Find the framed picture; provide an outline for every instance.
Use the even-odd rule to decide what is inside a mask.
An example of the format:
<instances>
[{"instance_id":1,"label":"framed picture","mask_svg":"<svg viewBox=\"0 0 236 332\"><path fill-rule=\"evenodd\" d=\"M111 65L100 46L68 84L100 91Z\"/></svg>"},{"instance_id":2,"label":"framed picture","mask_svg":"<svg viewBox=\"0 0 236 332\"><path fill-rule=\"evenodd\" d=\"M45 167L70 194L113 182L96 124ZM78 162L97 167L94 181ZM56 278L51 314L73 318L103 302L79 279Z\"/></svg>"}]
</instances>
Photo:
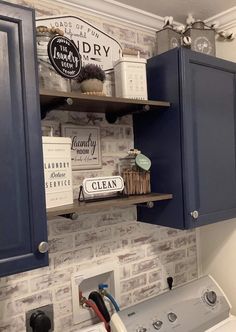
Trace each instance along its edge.
<instances>
[{"instance_id":1,"label":"framed picture","mask_svg":"<svg viewBox=\"0 0 236 332\"><path fill-rule=\"evenodd\" d=\"M70 137L72 141L71 146L72 170L96 169L102 167L101 153L100 140L100 128L98 127L79 126L71 124L66 124L61 126L61 132L62 136L66 137Z\"/></svg>"}]
</instances>

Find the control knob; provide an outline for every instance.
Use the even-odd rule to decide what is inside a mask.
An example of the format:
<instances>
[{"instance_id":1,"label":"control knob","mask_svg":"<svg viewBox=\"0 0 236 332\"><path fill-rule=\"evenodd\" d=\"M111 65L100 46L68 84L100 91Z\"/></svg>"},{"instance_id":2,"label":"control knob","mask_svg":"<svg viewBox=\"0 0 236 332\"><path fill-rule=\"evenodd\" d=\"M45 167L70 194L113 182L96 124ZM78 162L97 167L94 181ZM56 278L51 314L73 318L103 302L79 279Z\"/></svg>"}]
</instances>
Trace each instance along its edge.
<instances>
[{"instance_id":1,"label":"control knob","mask_svg":"<svg viewBox=\"0 0 236 332\"><path fill-rule=\"evenodd\" d=\"M204 294L204 298L207 304L211 306L214 306L216 304L217 298L217 293L216 295L215 291L206 291Z\"/></svg>"},{"instance_id":2,"label":"control knob","mask_svg":"<svg viewBox=\"0 0 236 332\"><path fill-rule=\"evenodd\" d=\"M159 320L158 320L154 322L153 321L153 326L156 330L160 330L163 324L163 322Z\"/></svg>"},{"instance_id":3,"label":"control knob","mask_svg":"<svg viewBox=\"0 0 236 332\"><path fill-rule=\"evenodd\" d=\"M175 313L171 312L169 314L168 312L167 318L168 316L168 320L172 323L176 321L177 317L177 315Z\"/></svg>"},{"instance_id":4,"label":"control knob","mask_svg":"<svg viewBox=\"0 0 236 332\"><path fill-rule=\"evenodd\" d=\"M145 332L148 330L144 327L138 327L136 331L137 332Z\"/></svg>"}]
</instances>

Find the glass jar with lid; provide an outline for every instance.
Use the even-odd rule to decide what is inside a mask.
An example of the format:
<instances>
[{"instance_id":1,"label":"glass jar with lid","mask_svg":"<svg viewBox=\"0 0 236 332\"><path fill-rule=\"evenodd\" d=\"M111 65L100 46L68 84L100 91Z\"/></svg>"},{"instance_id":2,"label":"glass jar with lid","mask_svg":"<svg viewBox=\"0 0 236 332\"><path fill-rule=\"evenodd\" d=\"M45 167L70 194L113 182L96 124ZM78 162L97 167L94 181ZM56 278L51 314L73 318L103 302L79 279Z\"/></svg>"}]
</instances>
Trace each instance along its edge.
<instances>
[{"instance_id":1,"label":"glass jar with lid","mask_svg":"<svg viewBox=\"0 0 236 332\"><path fill-rule=\"evenodd\" d=\"M36 37L37 43L38 66L39 78L39 85L41 89L52 90L67 92L71 92L71 87L70 80L62 76L56 72L52 65L48 56L48 52L47 50L50 39L56 35L62 35L64 34L62 30L54 28L49 28L45 26L38 26L36 29L37 33Z\"/></svg>"}]
</instances>

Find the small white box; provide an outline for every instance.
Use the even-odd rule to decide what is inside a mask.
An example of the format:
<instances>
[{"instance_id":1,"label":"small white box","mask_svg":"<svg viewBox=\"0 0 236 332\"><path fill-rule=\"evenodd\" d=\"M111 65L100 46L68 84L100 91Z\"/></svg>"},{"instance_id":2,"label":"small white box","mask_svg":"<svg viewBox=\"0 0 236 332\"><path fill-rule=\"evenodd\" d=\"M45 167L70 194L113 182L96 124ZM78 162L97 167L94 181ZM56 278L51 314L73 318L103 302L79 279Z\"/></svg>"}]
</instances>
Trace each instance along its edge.
<instances>
[{"instance_id":1,"label":"small white box","mask_svg":"<svg viewBox=\"0 0 236 332\"><path fill-rule=\"evenodd\" d=\"M146 69L146 59L141 58L137 57L122 57L114 63L115 83L115 87L116 97L121 97L126 98L147 100L147 92Z\"/></svg>"},{"instance_id":2,"label":"small white box","mask_svg":"<svg viewBox=\"0 0 236 332\"><path fill-rule=\"evenodd\" d=\"M45 189L46 199L46 208L50 208L69 204L73 203L72 173L71 162L71 139L62 137L46 137L42 137L43 145L44 172Z\"/></svg>"}]
</instances>

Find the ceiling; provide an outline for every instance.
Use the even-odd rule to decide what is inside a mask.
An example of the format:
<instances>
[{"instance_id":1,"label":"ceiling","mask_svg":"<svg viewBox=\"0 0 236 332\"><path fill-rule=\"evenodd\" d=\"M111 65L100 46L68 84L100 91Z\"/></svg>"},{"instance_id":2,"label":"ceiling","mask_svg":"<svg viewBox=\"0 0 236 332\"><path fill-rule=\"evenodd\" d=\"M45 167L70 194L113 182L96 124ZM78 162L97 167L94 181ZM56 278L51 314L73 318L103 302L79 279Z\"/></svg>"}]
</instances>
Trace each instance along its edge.
<instances>
[{"instance_id":1,"label":"ceiling","mask_svg":"<svg viewBox=\"0 0 236 332\"><path fill-rule=\"evenodd\" d=\"M224 1L220 0L214 0L210 1L202 0L147 0L118 0L118 2L146 11L156 15L162 16L173 16L175 21L185 23L186 16L190 13L194 16L195 19L199 19L204 20L229 9L236 6L236 0L228 0Z\"/></svg>"}]
</instances>

